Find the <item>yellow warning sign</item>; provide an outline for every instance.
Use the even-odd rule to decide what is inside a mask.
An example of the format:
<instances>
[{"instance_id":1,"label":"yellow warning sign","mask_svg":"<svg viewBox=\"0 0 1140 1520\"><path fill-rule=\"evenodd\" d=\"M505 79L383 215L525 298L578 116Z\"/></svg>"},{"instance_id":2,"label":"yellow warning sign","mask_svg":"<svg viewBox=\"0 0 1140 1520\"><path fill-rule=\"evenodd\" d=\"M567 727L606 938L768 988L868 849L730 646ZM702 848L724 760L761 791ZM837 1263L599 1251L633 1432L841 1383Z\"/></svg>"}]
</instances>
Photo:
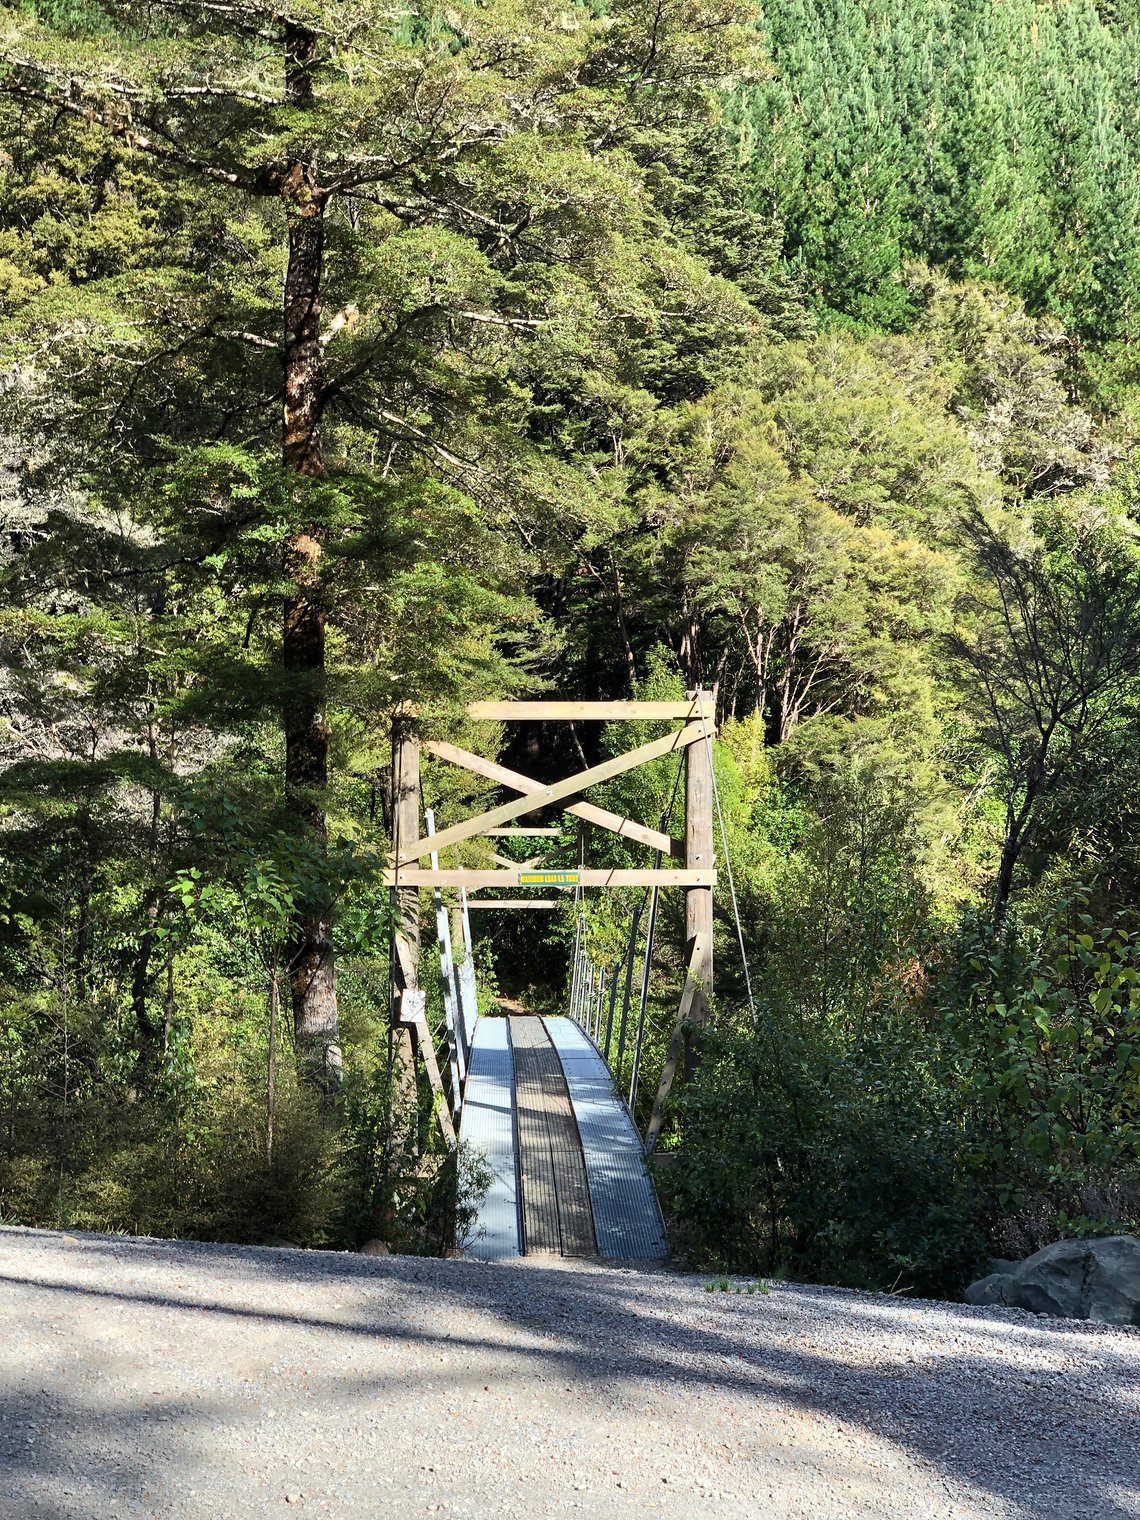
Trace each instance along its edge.
<instances>
[{"instance_id":1,"label":"yellow warning sign","mask_svg":"<svg viewBox=\"0 0 1140 1520\"><path fill-rule=\"evenodd\" d=\"M579 871L544 871L520 872L519 879L520 886L562 886L567 887L579 885Z\"/></svg>"}]
</instances>

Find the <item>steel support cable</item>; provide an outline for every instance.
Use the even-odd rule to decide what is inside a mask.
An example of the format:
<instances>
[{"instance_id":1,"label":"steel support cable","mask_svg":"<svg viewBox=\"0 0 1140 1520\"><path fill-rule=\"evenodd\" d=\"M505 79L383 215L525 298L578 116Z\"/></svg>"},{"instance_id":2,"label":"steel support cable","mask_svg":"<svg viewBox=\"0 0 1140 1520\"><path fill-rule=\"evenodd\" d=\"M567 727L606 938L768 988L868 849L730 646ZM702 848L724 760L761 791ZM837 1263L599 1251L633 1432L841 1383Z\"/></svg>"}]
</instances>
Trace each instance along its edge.
<instances>
[{"instance_id":1,"label":"steel support cable","mask_svg":"<svg viewBox=\"0 0 1140 1520\"><path fill-rule=\"evenodd\" d=\"M579 905L581 886L575 885L575 905L578 909L572 965L569 1010L571 1017L576 1017L577 1000L581 967L581 944L584 926L584 916Z\"/></svg>"},{"instance_id":2,"label":"steel support cable","mask_svg":"<svg viewBox=\"0 0 1140 1520\"><path fill-rule=\"evenodd\" d=\"M642 908L648 898L650 909L640 991L639 1008L627 1105L631 1116L633 1116L639 1080L648 995L648 987L659 902L659 887L655 885L642 899ZM667 807L661 816L660 829L663 833L668 829L678 793L685 762L683 753L679 756L672 794ZM660 868L663 854L659 850L656 854L655 868Z\"/></svg>"},{"instance_id":3,"label":"steel support cable","mask_svg":"<svg viewBox=\"0 0 1140 1520\"><path fill-rule=\"evenodd\" d=\"M584 943L585 929L584 890L579 879L575 885L573 902L576 910L576 927L569 1013L571 1017L578 1021L577 1007L582 987L582 962L585 955ZM579 832L579 866L584 865L584 836Z\"/></svg>"},{"instance_id":4,"label":"steel support cable","mask_svg":"<svg viewBox=\"0 0 1140 1520\"><path fill-rule=\"evenodd\" d=\"M623 956L613 963L610 975L610 986L604 1045L604 1055L607 1065L609 1061L618 986L625 957Z\"/></svg>"},{"instance_id":5,"label":"steel support cable","mask_svg":"<svg viewBox=\"0 0 1140 1520\"><path fill-rule=\"evenodd\" d=\"M758 1022L749 963L746 951L723 814L716 777L711 737L704 713L702 692L698 687L696 695L698 710L707 750L713 797L716 811L738 942L745 979L749 1005L753 1023Z\"/></svg>"},{"instance_id":6,"label":"steel support cable","mask_svg":"<svg viewBox=\"0 0 1140 1520\"><path fill-rule=\"evenodd\" d=\"M575 884L573 901L577 914L570 994L569 1015L577 1022L581 1023L578 1012L578 1006L583 988L584 962L587 958L584 945L585 931L584 891L580 881ZM584 835L579 831L579 868L584 864Z\"/></svg>"},{"instance_id":7,"label":"steel support cable","mask_svg":"<svg viewBox=\"0 0 1140 1520\"><path fill-rule=\"evenodd\" d=\"M625 968L626 972L622 998L622 1007L619 1025L617 1060L617 1070L620 1072L624 1057L629 1007L632 989L632 981L640 920L645 907L646 897L645 895L634 911L628 950L625 959ZM607 1063L609 1063L609 1052L607 1047Z\"/></svg>"},{"instance_id":8,"label":"steel support cable","mask_svg":"<svg viewBox=\"0 0 1140 1520\"><path fill-rule=\"evenodd\" d=\"M650 896L650 908L640 994L639 1013L636 1031L629 1093L627 1105L632 1118L634 1112L640 1069L647 1005L649 976L659 901L659 890L654 886Z\"/></svg>"}]
</instances>

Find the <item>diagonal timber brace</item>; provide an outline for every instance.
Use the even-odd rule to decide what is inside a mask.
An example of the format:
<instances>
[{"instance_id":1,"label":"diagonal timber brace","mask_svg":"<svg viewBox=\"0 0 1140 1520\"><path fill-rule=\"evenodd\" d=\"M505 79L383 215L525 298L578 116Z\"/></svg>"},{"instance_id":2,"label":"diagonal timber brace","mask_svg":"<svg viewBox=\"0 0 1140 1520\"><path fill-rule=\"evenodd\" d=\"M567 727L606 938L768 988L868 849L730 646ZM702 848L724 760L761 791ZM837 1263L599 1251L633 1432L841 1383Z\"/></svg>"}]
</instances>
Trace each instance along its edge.
<instances>
[{"instance_id":1,"label":"diagonal timber brace","mask_svg":"<svg viewBox=\"0 0 1140 1520\"><path fill-rule=\"evenodd\" d=\"M433 1096L433 1106L445 1143L449 1149L454 1149L457 1142L453 1120L450 1112L426 1015L426 995L422 989L412 988L401 991L399 1003L399 1024L410 1033L414 1048L423 1061Z\"/></svg>"},{"instance_id":2,"label":"diagonal timber brace","mask_svg":"<svg viewBox=\"0 0 1140 1520\"><path fill-rule=\"evenodd\" d=\"M449 828L432 838L422 838L399 851L398 864L409 863L431 852L479 835L489 829L530 813L577 796L589 787L624 773L661 756L682 750L703 739L706 731L703 723L693 723L682 729L550 785L531 783L537 790Z\"/></svg>"},{"instance_id":3,"label":"diagonal timber brace","mask_svg":"<svg viewBox=\"0 0 1140 1520\"><path fill-rule=\"evenodd\" d=\"M565 806L565 811L618 835L660 851L663 855L683 857L684 843L638 822L587 802L574 802ZM542 789L543 783L451 744L440 741L428 741L424 747L434 756L524 794L532 794ZM505 835L507 830L489 829L485 833L492 835ZM561 831L554 829L547 832L556 834Z\"/></svg>"}]
</instances>

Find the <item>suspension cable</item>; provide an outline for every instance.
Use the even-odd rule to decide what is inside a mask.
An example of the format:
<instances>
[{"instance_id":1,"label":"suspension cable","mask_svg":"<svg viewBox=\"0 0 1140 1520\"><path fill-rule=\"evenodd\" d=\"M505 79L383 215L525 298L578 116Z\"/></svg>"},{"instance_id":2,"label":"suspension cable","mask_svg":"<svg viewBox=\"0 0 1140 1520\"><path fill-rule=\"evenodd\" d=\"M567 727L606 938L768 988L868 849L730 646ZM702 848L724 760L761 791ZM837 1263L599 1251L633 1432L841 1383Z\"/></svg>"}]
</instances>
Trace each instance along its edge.
<instances>
[{"instance_id":1,"label":"suspension cable","mask_svg":"<svg viewBox=\"0 0 1140 1520\"><path fill-rule=\"evenodd\" d=\"M583 1017L579 1021L588 1033L593 1011L593 1000L599 979L599 968L595 968L585 947L585 892L580 883L575 886L574 900L577 916L571 985L570 1014L577 1018L580 1004ZM636 1099L647 1005L649 973L656 925L658 888L646 888L633 917L627 983L632 976L638 924L647 902L652 897L644 957L628 1104L631 1112ZM679 758L668 803L661 815L659 826L663 833L670 825L684 770L683 753ZM606 1038L607 1058L612 1035L613 1007L617 976L625 956L613 968L613 983ZM626 1003L623 1003L622 1026L619 1037L618 1063L620 1067L624 1044ZM599 999L596 1032L600 1034L601 1004ZM657 851L656 866L660 868L663 852ZM601 968L601 985L605 985L606 968ZM584 840L580 840L580 856L584 850Z\"/></svg>"},{"instance_id":2,"label":"suspension cable","mask_svg":"<svg viewBox=\"0 0 1140 1520\"><path fill-rule=\"evenodd\" d=\"M584 941L585 933L585 917L584 890L581 884L579 872L579 879L575 884L573 902L576 913L576 925L570 991L569 1013L571 1017L577 1019L577 1009L582 978L582 962L585 955ZM579 833L579 868L584 862L584 837Z\"/></svg>"}]
</instances>

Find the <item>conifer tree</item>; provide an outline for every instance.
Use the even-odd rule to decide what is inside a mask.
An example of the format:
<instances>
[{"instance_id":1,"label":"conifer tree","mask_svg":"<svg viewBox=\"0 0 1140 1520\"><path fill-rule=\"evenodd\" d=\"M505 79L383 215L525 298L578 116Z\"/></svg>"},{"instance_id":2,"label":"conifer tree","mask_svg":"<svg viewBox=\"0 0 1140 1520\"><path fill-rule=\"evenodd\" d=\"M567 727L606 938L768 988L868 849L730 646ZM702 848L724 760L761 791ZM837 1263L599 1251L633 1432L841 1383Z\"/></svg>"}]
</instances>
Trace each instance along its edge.
<instances>
[{"instance_id":1,"label":"conifer tree","mask_svg":"<svg viewBox=\"0 0 1140 1520\"><path fill-rule=\"evenodd\" d=\"M286 482L280 625L285 787L297 825L319 845L325 839L329 759L327 696L328 556L337 495L328 493L330 428L339 423L341 464L354 436L379 432L391 446L453 462L462 413L490 378L433 368L431 353L447 332L457 351L511 340L598 300L594 291L639 281L623 239L644 226L646 207L631 154L638 139L705 112L708 89L738 67L742 14L733 3L631 1L594 20L572 5L422 6L398 19L386 6L322 0L216 5L207 0L117 3L39 25L21 10L5 13L0 88L24 132L76 120L161 185L193 183L204 235L230 238L235 216L263 269L237 299L208 276L205 318L199 290L181 289L166 318L177 323L197 303L199 329L148 357L164 374L143 402L147 379L123 388L116 414L134 427L132 466L163 430L163 384L185 413L186 348L199 345L197 376L216 388L234 343L281 363L279 458ZM297 1052L316 1084L328 1095L339 1085L341 1061L328 892L315 888L297 910L289 949ZM233 417L259 413L277 389L269 368L203 399L216 437L234 432ZM279 335L274 333L264 283L274 266L279 248ZM122 308L101 315L123 324Z\"/></svg>"},{"instance_id":2,"label":"conifer tree","mask_svg":"<svg viewBox=\"0 0 1140 1520\"><path fill-rule=\"evenodd\" d=\"M1089 0L1058 6L1039 0L1013 0L996 6L981 0L775 0L764 9L765 36L774 62L771 76L746 87L750 164L756 197L783 225L786 254L811 270L811 286L819 308L880 327L904 326L914 314L898 278L908 259L921 258L954 276L998 280L1026 300L1032 311L1060 317L1083 344L1116 343L1131 334L1137 224L1136 186L1140 136L1134 80L1140 38L1131 11L1109 13Z\"/></svg>"}]
</instances>

